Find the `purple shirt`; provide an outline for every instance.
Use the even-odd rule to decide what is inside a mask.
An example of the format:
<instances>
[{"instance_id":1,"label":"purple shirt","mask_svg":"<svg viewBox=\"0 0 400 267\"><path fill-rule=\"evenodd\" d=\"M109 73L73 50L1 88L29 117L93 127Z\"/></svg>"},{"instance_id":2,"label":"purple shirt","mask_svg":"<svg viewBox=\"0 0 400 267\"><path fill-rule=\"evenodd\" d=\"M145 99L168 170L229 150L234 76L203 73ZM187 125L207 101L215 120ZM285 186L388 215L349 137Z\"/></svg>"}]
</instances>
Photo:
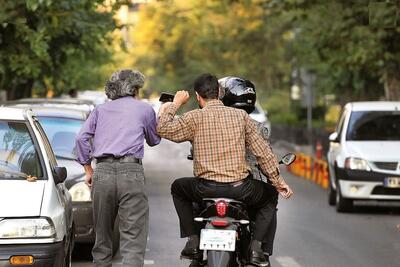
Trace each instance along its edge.
<instances>
[{"instance_id":1,"label":"purple shirt","mask_svg":"<svg viewBox=\"0 0 400 267\"><path fill-rule=\"evenodd\" d=\"M116 157L120 157L129 155L138 158L143 158L144 154L144 140L146 139L148 145L153 146L159 144L161 139L156 132L157 121L155 113L151 106L130 96L110 101L98 106L93 110L83 126L76 139L77 157L77 161L83 165L91 163L91 157L97 158L112 155ZM92 146L90 140L92 139Z\"/></svg>"}]
</instances>

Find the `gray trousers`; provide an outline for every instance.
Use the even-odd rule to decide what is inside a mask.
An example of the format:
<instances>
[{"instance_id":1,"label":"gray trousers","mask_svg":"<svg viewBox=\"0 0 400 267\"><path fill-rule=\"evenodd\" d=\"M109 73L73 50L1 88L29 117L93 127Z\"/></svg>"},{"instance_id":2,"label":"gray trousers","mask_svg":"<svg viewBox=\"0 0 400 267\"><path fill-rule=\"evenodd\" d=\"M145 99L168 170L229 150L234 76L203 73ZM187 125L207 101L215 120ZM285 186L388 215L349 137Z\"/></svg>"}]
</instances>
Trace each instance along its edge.
<instances>
[{"instance_id":1,"label":"gray trousers","mask_svg":"<svg viewBox=\"0 0 400 267\"><path fill-rule=\"evenodd\" d=\"M114 224L117 214L119 217L120 223L119 227L120 235L120 251L123 259L122 264L125 267L143 267L145 251L147 242L148 230L149 212L148 201L145 190L145 179L142 165L134 163L106 162L102 162L97 164L93 177L92 198L93 203L94 225L96 236L95 244L92 251L94 267L108 267L112 266L113 249L112 248L112 236Z\"/></svg>"}]
</instances>

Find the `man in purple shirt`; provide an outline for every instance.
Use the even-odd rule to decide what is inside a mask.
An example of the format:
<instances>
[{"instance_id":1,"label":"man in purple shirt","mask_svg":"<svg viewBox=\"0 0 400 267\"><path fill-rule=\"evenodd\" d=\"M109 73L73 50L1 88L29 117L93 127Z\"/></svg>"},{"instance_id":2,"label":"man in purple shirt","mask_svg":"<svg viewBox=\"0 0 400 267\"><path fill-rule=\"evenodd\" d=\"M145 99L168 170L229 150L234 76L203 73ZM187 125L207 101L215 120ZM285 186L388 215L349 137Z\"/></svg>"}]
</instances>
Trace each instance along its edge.
<instances>
[{"instance_id":1,"label":"man in purple shirt","mask_svg":"<svg viewBox=\"0 0 400 267\"><path fill-rule=\"evenodd\" d=\"M112 233L115 220L118 213L120 221L120 249L123 260L123 266L129 266L142 267L144 263L144 257L147 241L149 212L147 197L145 191L145 180L142 159L144 155L144 139L150 147L156 145L161 141L156 132L157 119L155 113L150 105L138 100L138 94L144 83L145 76L138 71L122 70L114 73L106 84L105 91L108 97L112 100L96 107L92 112L82 128L76 140L77 154L77 161L83 165L86 173L86 183L92 190L94 225L96 236L95 244L92 251L94 265L100 267L112 267ZM96 158L98 163L94 172L91 166L91 158Z\"/></svg>"}]
</instances>

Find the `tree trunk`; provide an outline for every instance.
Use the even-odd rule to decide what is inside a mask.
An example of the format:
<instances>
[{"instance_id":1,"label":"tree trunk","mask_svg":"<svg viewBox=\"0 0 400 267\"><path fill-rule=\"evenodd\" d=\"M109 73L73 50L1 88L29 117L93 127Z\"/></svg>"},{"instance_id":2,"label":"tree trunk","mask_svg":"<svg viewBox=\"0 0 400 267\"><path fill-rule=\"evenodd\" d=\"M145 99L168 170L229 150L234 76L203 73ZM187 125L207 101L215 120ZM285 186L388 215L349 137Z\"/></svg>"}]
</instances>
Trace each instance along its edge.
<instances>
[{"instance_id":1,"label":"tree trunk","mask_svg":"<svg viewBox=\"0 0 400 267\"><path fill-rule=\"evenodd\" d=\"M28 98L32 96L32 90L34 82L33 78L28 80L21 81L18 83L12 83L12 84L11 88L7 91L8 94L7 99L9 100L13 100L23 98Z\"/></svg>"},{"instance_id":2,"label":"tree trunk","mask_svg":"<svg viewBox=\"0 0 400 267\"><path fill-rule=\"evenodd\" d=\"M397 71L393 71L387 70L384 75L384 83L385 95L385 99L389 101L399 101L400 99L400 73Z\"/></svg>"}]
</instances>

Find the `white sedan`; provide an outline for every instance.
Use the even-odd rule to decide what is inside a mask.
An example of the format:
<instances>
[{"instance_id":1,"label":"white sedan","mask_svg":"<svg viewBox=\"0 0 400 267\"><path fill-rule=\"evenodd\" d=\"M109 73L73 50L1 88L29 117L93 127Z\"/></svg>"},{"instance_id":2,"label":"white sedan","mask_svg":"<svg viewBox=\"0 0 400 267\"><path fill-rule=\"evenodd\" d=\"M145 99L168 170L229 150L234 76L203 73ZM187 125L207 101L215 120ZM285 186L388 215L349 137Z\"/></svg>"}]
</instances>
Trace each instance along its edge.
<instances>
[{"instance_id":1,"label":"white sedan","mask_svg":"<svg viewBox=\"0 0 400 267\"><path fill-rule=\"evenodd\" d=\"M351 211L354 200L395 201L400 201L400 102L354 102L347 104L344 108L336 130L330 137L330 148L327 156L328 160L330 178L329 195L329 204L335 205L338 212Z\"/></svg>"},{"instance_id":2,"label":"white sedan","mask_svg":"<svg viewBox=\"0 0 400 267\"><path fill-rule=\"evenodd\" d=\"M0 108L0 204L0 254L0 266L11 266L15 265L30 266L71 266L71 255L74 243L74 232L71 197L64 183L67 176L66 169L58 166L57 162L46 136L38 121L29 110L25 110L9 108Z\"/></svg>"}]
</instances>

